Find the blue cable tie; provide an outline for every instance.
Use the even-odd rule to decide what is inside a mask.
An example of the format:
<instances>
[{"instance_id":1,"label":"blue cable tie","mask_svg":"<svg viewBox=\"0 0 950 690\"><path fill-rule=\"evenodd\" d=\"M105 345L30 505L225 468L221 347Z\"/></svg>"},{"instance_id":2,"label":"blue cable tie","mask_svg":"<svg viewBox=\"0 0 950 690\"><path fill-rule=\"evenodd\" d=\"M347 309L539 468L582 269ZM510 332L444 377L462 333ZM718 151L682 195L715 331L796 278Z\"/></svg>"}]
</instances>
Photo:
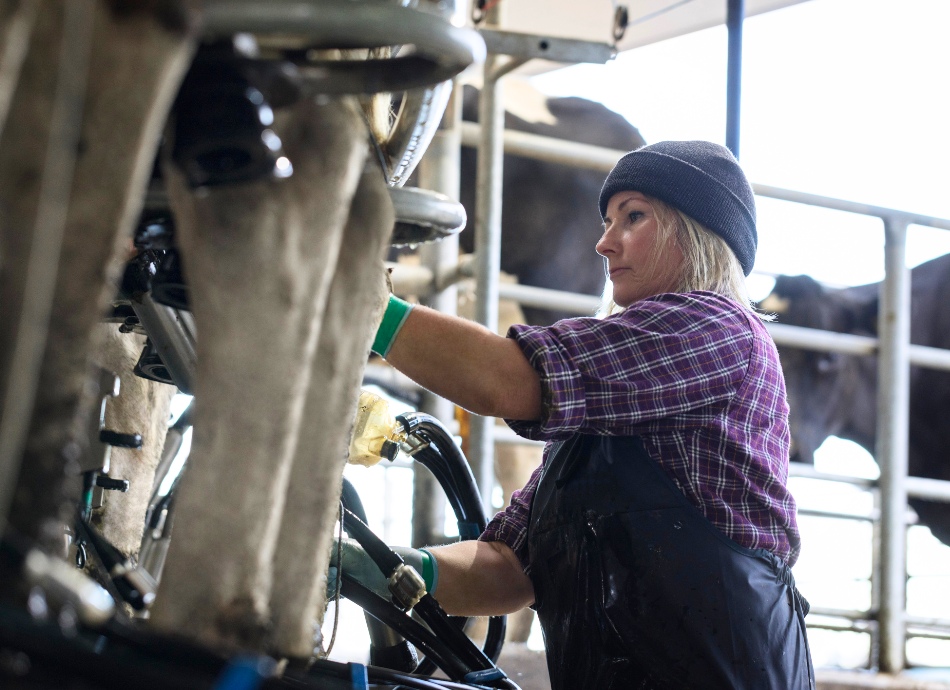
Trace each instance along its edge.
<instances>
[{"instance_id":1,"label":"blue cable tie","mask_svg":"<svg viewBox=\"0 0 950 690\"><path fill-rule=\"evenodd\" d=\"M276 668L276 662L271 657L237 656L230 660L212 686L212 690L257 690L264 679L272 676Z\"/></svg>"},{"instance_id":2,"label":"blue cable tie","mask_svg":"<svg viewBox=\"0 0 950 690\"><path fill-rule=\"evenodd\" d=\"M351 683L352 690L369 690L369 686L368 671L365 665L353 662L349 663Z\"/></svg>"},{"instance_id":3,"label":"blue cable tie","mask_svg":"<svg viewBox=\"0 0 950 690\"><path fill-rule=\"evenodd\" d=\"M469 684L477 684L495 681L507 678L506 674L499 668L495 667L487 669L472 671L464 676L463 680Z\"/></svg>"},{"instance_id":4,"label":"blue cable tie","mask_svg":"<svg viewBox=\"0 0 950 690\"><path fill-rule=\"evenodd\" d=\"M481 534L482 531L477 523L466 521L459 521L458 525L460 536L463 540L477 539Z\"/></svg>"}]
</instances>

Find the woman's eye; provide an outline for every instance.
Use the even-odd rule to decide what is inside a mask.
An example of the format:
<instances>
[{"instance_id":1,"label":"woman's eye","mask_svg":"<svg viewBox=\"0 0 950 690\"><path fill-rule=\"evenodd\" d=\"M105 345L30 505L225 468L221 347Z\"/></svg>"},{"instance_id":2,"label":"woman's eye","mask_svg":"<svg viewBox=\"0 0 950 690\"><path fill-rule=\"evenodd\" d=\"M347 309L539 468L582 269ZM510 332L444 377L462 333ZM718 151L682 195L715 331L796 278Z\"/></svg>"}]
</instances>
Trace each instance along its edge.
<instances>
[{"instance_id":1,"label":"woman's eye","mask_svg":"<svg viewBox=\"0 0 950 690\"><path fill-rule=\"evenodd\" d=\"M643 213L639 211L634 211L629 214L629 219L632 224L636 222L643 217Z\"/></svg>"}]
</instances>

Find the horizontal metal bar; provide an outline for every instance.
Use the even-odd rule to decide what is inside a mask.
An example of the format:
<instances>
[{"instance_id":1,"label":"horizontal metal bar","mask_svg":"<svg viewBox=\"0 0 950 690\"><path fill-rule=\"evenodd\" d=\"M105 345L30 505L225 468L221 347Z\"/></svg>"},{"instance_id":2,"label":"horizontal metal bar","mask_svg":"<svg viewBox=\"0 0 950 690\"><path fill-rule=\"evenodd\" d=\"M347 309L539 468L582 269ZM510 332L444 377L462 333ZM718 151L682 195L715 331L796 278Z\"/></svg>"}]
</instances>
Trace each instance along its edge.
<instances>
[{"instance_id":1,"label":"horizontal metal bar","mask_svg":"<svg viewBox=\"0 0 950 690\"><path fill-rule=\"evenodd\" d=\"M950 619L935 617L926 617L905 615L904 619L908 627L928 629L950 629Z\"/></svg>"},{"instance_id":2,"label":"horizontal metal bar","mask_svg":"<svg viewBox=\"0 0 950 690\"><path fill-rule=\"evenodd\" d=\"M879 519L879 511L875 511L870 514L859 514L803 508L799 507L797 511L799 516L804 516L843 520L848 520L862 522L874 522Z\"/></svg>"},{"instance_id":3,"label":"horizontal metal bar","mask_svg":"<svg viewBox=\"0 0 950 690\"><path fill-rule=\"evenodd\" d=\"M822 616L845 619L849 621L859 621L868 624L874 624L874 619L872 613L867 610L854 610L831 608L812 606L808 615Z\"/></svg>"},{"instance_id":4,"label":"horizontal metal bar","mask_svg":"<svg viewBox=\"0 0 950 690\"><path fill-rule=\"evenodd\" d=\"M944 640L950 640L950 629L942 630L943 629L925 630L915 630L909 629L906 634L907 638L920 638Z\"/></svg>"},{"instance_id":5,"label":"horizontal metal bar","mask_svg":"<svg viewBox=\"0 0 950 690\"><path fill-rule=\"evenodd\" d=\"M824 352L836 352L857 355L871 355L877 353L878 343L877 338L821 330L797 326L772 323L767 323L766 326L776 344L781 345Z\"/></svg>"},{"instance_id":6,"label":"horizontal metal bar","mask_svg":"<svg viewBox=\"0 0 950 690\"><path fill-rule=\"evenodd\" d=\"M814 466L796 462L789 464L789 476L793 477L813 479L851 484L867 490L874 490L876 487L876 480L867 478L819 472Z\"/></svg>"},{"instance_id":7,"label":"horizontal metal bar","mask_svg":"<svg viewBox=\"0 0 950 690\"><path fill-rule=\"evenodd\" d=\"M824 352L837 352L858 355L869 355L876 354L879 341L875 338L781 324L770 323L766 325L776 344ZM909 348L909 361L913 365L942 370L950 370L950 350L912 344Z\"/></svg>"},{"instance_id":8,"label":"horizontal metal bar","mask_svg":"<svg viewBox=\"0 0 950 690\"><path fill-rule=\"evenodd\" d=\"M907 476L906 481L907 492L910 497L940 501L950 502L950 482L930 478ZM864 478L830 474L819 472L812 466L799 463L789 463L789 476L838 482L850 484L868 490L876 490L878 480Z\"/></svg>"},{"instance_id":9,"label":"horizontal metal bar","mask_svg":"<svg viewBox=\"0 0 950 690\"><path fill-rule=\"evenodd\" d=\"M822 629L845 632L846 631L868 633L872 632L877 624L873 613L869 611L845 610L812 606L806 624L809 629ZM919 617L906 616L905 621L907 625L907 636L934 639L950 639L950 619L927 619ZM843 619L841 623L836 622L815 620L814 616Z\"/></svg>"},{"instance_id":10,"label":"horizontal metal bar","mask_svg":"<svg viewBox=\"0 0 950 690\"><path fill-rule=\"evenodd\" d=\"M596 170L608 173L620 158L627 152L511 130L504 130L504 146L507 153L555 163ZM475 147L479 136L480 124L463 121L461 125L462 145Z\"/></svg>"},{"instance_id":11,"label":"horizontal metal bar","mask_svg":"<svg viewBox=\"0 0 950 690\"><path fill-rule=\"evenodd\" d=\"M592 316L600 307L602 301L600 297L517 284L499 283L499 294L501 298L514 300L523 305L534 307L561 310L585 316Z\"/></svg>"},{"instance_id":12,"label":"horizontal metal bar","mask_svg":"<svg viewBox=\"0 0 950 690\"><path fill-rule=\"evenodd\" d=\"M504 146L507 153L579 167L609 172L613 166L627 151L587 145L548 137L509 130L504 131ZM760 196L858 214L890 219L899 222L950 230L950 220L884 207L838 199L765 185L753 183L753 190ZM462 145L475 146L479 125L475 123L462 122Z\"/></svg>"},{"instance_id":13,"label":"horizontal metal bar","mask_svg":"<svg viewBox=\"0 0 950 690\"><path fill-rule=\"evenodd\" d=\"M938 218L890 208L818 195L766 185L752 183L753 190L758 195L776 199L863 215L887 218L911 224L920 225L950 230L950 219Z\"/></svg>"},{"instance_id":14,"label":"horizontal metal bar","mask_svg":"<svg viewBox=\"0 0 950 690\"><path fill-rule=\"evenodd\" d=\"M908 497L934 500L944 502L950 502L950 482L946 481L928 478L908 476L905 480Z\"/></svg>"},{"instance_id":15,"label":"horizontal metal bar","mask_svg":"<svg viewBox=\"0 0 950 690\"><path fill-rule=\"evenodd\" d=\"M806 620L806 627L810 630L827 630L835 632L854 632L866 634L871 634L873 627L865 624L861 621L845 622L840 624L830 623L824 623L812 621L809 616Z\"/></svg>"},{"instance_id":16,"label":"horizontal metal bar","mask_svg":"<svg viewBox=\"0 0 950 690\"><path fill-rule=\"evenodd\" d=\"M584 316L591 316L601 307L601 297L518 284L500 283L499 288L499 296L504 299L510 299L527 306L560 310ZM457 265L446 267L441 271L438 285L433 285L434 275L431 269L423 266L408 264L388 263L386 267L392 269L390 276L394 292L400 296L414 295L425 296L437 289L446 287L446 281L450 280L454 282L472 277L472 259L470 254L462 257Z\"/></svg>"},{"instance_id":17,"label":"horizontal metal bar","mask_svg":"<svg viewBox=\"0 0 950 690\"><path fill-rule=\"evenodd\" d=\"M577 63L590 63L603 64L616 57L616 49L609 44L582 40L480 28L478 32L484 40L488 53L528 59L543 59L560 62Z\"/></svg>"}]
</instances>

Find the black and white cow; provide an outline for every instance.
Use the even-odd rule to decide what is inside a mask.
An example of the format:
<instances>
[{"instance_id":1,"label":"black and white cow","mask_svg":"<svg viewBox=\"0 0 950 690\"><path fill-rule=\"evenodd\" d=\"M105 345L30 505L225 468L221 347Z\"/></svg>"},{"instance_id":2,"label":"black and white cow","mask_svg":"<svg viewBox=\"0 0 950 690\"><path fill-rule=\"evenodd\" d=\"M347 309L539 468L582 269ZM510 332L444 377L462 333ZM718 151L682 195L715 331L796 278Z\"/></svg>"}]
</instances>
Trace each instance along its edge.
<instances>
[{"instance_id":1,"label":"black and white cow","mask_svg":"<svg viewBox=\"0 0 950 690\"><path fill-rule=\"evenodd\" d=\"M876 431L877 358L779 347L790 404L793 460L812 463L815 450L831 435L851 440L873 453ZM827 289L808 276L779 276L772 292L759 306L778 314L778 323L876 337L880 283L841 289ZM950 372L912 366L910 384L909 474L950 481L950 428L945 422L950 406ZM919 265L912 272L911 340L913 344L950 349L950 312L945 308L950 296L950 254ZM911 499L911 505L937 538L950 545L950 504Z\"/></svg>"}]
</instances>

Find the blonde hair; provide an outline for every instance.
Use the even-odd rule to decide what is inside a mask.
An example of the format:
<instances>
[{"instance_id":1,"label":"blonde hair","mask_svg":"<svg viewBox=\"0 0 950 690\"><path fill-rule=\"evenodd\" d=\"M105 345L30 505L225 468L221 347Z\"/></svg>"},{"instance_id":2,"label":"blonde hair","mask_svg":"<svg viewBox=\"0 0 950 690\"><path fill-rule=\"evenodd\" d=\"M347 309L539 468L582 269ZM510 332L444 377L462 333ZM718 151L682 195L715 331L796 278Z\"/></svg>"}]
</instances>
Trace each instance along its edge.
<instances>
[{"instance_id":1,"label":"blonde hair","mask_svg":"<svg viewBox=\"0 0 950 690\"><path fill-rule=\"evenodd\" d=\"M658 199L647 197L657 219L656 243L653 251L658 254L665 247L673 245L679 248L683 256L681 275L668 291L681 293L695 291L710 291L728 298L750 311L764 321L771 321L774 316L756 311L755 305L749 298L743 269L736 255L721 237L686 214ZM612 300L612 287L608 279L605 287L603 299L598 315L604 316L624 310Z\"/></svg>"}]
</instances>

